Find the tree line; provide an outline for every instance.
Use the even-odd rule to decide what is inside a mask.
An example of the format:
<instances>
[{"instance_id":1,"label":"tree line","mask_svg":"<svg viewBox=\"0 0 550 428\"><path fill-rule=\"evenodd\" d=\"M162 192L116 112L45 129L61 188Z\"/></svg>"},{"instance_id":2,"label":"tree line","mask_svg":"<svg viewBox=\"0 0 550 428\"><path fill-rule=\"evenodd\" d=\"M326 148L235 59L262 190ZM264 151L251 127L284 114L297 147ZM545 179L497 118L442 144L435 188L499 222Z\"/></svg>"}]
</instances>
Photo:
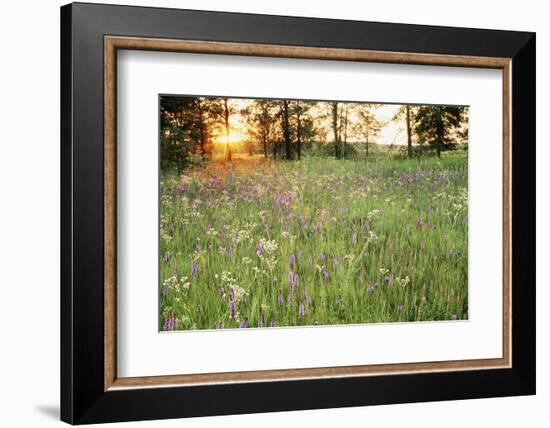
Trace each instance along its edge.
<instances>
[{"instance_id":1,"label":"tree line","mask_svg":"<svg viewBox=\"0 0 550 428\"><path fill-rule=\"evenodd\" d=\"M413 145L432 148L439 157L443 151L451 149L458 143L467 142L467 108L458 106L420 105L400 105L394 116L384 121L378 118L377 111L383 105L370 103L356 103L332 101L327 102L283 99L259 99L241 100L224 97L196 97L162 96L160 100L160 124L161 168L175 168L179 172L190 162L204 162L212 159L215 142L222 143L223 157L230 162L236 149L252 154L261 154L265 157L280 160L300 160L305 152L314 148L324 154L340 160L364 155L365 161L369 156L369 146L376 142L385 126L390 122L399 123L406 130L407 142L407 157L414 157ZM231 125L233 115L240 115L240 124L246 128L246 137L237 146L230 141Z\"/></svg>"}]
</instances>

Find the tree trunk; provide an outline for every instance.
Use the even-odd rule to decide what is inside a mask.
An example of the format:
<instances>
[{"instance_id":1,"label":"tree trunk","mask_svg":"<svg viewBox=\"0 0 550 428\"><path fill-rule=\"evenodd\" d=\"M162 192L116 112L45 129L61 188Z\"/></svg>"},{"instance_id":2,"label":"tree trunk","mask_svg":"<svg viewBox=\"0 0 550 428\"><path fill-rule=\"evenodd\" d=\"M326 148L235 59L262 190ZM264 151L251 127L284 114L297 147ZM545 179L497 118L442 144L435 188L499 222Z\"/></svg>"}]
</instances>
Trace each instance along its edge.
<instances>
[{"instance_id":1,"label":"tree trunk","mask_svg":"<svg viewBox=\"0 0 550 428\"><path fill-rule=\"evenodd\" d=\"M332 106L332 125L334 137L335 151L335 158L339 160L339 148L338 127L338 103L333 101Z\"/></svg>"},{"instance_id":2,"label":"tree trunk","mask_svg":"<svg viewBox=\"0 0 550 428\"><path fill-rule=\"evenodd\" d=\"M283 129L285 148L285 156L286 160L291 160L291 153L290 136L289 113L289 101L284 99L283 104Z\"/></svg>"},{"instance_id":3,"label":"tree trunk","mask_svg":"<svg viewBox=\"0 0 550 428\"><path fill-rule=\"evenodd\" d=\"M200 140L200 148L202 161L204 162L206 157L206 134L205 125L204 114L201 101L198 98L197 105L199 116L199 120Z\"/></svg>"},{"instance_id":4,"label":"tree trunk","mask_svg":"<svg viewBox=\"0 0 550 428\"><path fill-rule=\"evenodd\" d=\"M297 136L297 156L298 160L301 160L301 120L300 103L301 102L297 101L297 132L296 130Z\"/></svg>"},{"instance_id":5,"label":"tree trunk","mask_svg":"<svg viewBox=\"0 0 550 428\"><path fill-rule=\"evenodd\" d=\"M345 110L344 123L344 130L343 149L343 158L346 159L347 155L347 135L348 115L348 109L347 106Z\"/></svg>"},{"instance_id":6,"label":"tree trunk","mask_svg":"<svg viewBox=\"0 0 550 428\"><path fill-rule=\"evenodd\" d=\"M264 157L266 158L268 157L267 152L267 138L264 134L263 139L263 143Z\"/></svg>"},{"instance_id":7,"label":"tree trunk","mask_svg":"<svg viewBox=\"0 0 550 428\"><path fill-rule=\"evenodd\" d=\"M407 136L407 142L408 158L411 159L412 157L412 139L411 132L410 111L410 106L406 104L406 116Z\"/></svg>"},{"instance_id":8,"label":"tree trunk","mask_svg":"<svg viewBox=\"0 0 550 428\"><path fill-rule=\"evenodd\" d=\"M224 119L226 138L226 160L230 162L232 161L231 145L230 140L229 116L228 100L229 99L225 98L224 99Z\"/></svg>"}]
</instances>

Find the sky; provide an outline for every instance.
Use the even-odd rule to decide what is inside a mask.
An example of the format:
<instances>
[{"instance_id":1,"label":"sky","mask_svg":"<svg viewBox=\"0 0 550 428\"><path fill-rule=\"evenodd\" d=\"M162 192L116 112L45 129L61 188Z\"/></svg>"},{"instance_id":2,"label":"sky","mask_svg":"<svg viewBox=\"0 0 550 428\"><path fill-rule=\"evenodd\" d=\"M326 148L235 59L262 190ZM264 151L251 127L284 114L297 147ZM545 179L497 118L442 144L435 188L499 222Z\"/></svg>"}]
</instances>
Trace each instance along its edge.
<instances>
[{"instance_id":1,"label":"sky","mask_svg":"<svg viewBox=\"0 0 550 428\"><path fill-rule=\"evenodd\" d=\"M375 116L385 124L375 142L379 144L407 145L407 141L406 132L404 123L397 123L391 120L401 105L391 104L384 104L374 111ZM229 120L231 129L230 134L230 140L235 142L246 139L246 128L243 117L237 113L230 116ZM247 107L252 99L229 98L230 106L236 109L237 111ZM353 135L349 139L350 143L354 141Z\"/></svg>"}]
</instances>

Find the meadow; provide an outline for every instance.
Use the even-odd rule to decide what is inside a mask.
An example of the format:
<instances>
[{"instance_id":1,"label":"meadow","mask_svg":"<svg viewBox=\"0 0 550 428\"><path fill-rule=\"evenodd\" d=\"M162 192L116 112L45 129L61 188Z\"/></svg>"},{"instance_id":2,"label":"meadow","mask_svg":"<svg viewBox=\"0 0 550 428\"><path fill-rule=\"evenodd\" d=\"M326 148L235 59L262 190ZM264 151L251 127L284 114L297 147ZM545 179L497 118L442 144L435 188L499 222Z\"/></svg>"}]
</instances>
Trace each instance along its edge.
<instances>
[{"instance_id":1,"label":"meadow","mask_svg":"<svg viewBox=\"0 0 550 428\"><path fill-rule=\"evenodd\" d=\"M186 168L181 174L163 171L160 186L160 330L179 330L300 326L468 319L467 208L467 151L444 152L442 157L423 157L411 159L372 158L369 162L310 156L299 161L277 162L260 156L233 160L230 164L212 161L204 166Z\"/></svg>"}]
</instances>

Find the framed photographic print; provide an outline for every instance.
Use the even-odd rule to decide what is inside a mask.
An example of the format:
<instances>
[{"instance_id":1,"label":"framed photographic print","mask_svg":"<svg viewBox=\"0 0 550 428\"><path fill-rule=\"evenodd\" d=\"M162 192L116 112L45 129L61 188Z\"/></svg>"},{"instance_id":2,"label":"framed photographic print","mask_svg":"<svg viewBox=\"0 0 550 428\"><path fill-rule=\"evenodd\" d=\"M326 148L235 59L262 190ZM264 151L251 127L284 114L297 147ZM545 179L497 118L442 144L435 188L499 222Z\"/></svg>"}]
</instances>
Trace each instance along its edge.
<instances>
[{"instance_id":1,"label":"framed photographic print","mask_svg":"<svg viewBox=\"0 0 550 428\"><path fill-rule=\"evenodd\" d=\"M61 356L61 420L74 424L535 394L535 35L531 33L75 3L61 8L61 170L62 211Z\"/></svg>"}]
</instances>

